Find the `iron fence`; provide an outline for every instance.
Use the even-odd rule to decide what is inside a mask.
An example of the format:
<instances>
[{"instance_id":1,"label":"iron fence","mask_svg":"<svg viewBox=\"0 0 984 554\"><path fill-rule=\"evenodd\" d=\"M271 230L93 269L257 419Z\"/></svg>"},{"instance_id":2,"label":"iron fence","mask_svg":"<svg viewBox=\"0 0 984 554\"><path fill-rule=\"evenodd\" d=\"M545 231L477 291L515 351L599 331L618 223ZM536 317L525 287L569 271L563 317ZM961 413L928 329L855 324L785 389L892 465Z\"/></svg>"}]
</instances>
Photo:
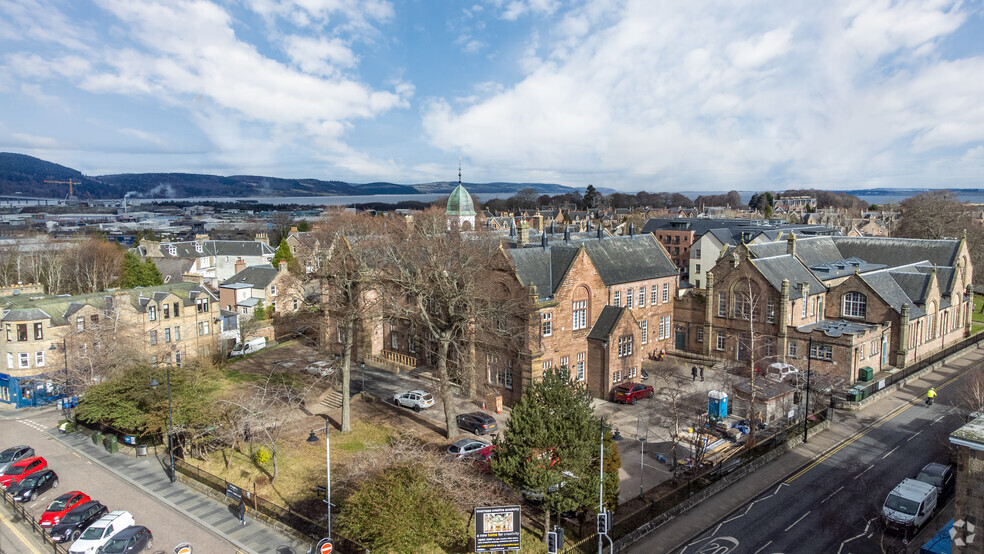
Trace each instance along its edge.
<instances>
[{"instance_id":1,"label":"iron fence","mask_svg":"<svg viewBox=\"0 0 984 554\"><path fill-rule=\"evenodd\" d=\"M55 554L68 554L68 547L60 543L53 542L46 529L42 527L27 511L22 504L16 501L6 490L2 490L2 500L3 504L8 505L13 513L15 521L18 519L29 526L33 534L36 534L45 546L45 552L51 552Z\"/></svg>"}]
</instances>

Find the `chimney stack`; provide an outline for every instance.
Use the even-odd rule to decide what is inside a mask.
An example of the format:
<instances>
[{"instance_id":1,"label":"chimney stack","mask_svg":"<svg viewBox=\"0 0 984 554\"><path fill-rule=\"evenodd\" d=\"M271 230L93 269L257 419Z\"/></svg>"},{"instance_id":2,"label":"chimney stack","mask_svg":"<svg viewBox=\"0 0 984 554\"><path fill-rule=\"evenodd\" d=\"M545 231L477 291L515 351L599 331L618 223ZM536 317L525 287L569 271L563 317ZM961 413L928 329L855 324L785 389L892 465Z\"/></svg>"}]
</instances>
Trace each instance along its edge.
<instances>
[{"instance_id":1,"label":"chimney stack","mask_svg":"<svg viewBox=\"0 0 984 554\"><path fill-rule=\"evenodd\" d=\"M234 268L235 273L237 274L244 270L246 268L246 264L244 260L242 258L238 258L235 263Z\"/></svg>"},{"instance_id":2,"label":"chimney stack","mask_svg":"<svg viewBox=\"0 0 984 554\"><path fill-rule=\"evenodd\" d=\"M787 238L787 254L794 256L796 255L796 238L794 233L790 232Z\"/></svg>"},{"instance_id":3,"label":"chimney stack","mask_svg":"<svg viewBox=\"0 0 984 554\"><path fill-rule=\"evenodd\" d=\"M280 260L278 266L278 270L280 273L284 273L288 271L288 263L284 260Z\"/></svg>"},{"instance_id":4,"label":"chimney stack","mask_svg":"<svg viewBox=\"0 0 984 554\"><path fill-rule=\"evenodd\" d=\"M266 244L269 244L269 238L267 233L256 233L254 239L254 240L258 242L262 242Z\"/></svg>"},{"instance_id":5,"label":"chimney stack","mask_svg":"<svg viewBox=\"0 0 984 554\"><path fill-rule=\"evenodd\" d=\"M526 221L521 219L517 225L517 247L522 248L529 243L530 227Z\"/></svg>"}]
</instances>

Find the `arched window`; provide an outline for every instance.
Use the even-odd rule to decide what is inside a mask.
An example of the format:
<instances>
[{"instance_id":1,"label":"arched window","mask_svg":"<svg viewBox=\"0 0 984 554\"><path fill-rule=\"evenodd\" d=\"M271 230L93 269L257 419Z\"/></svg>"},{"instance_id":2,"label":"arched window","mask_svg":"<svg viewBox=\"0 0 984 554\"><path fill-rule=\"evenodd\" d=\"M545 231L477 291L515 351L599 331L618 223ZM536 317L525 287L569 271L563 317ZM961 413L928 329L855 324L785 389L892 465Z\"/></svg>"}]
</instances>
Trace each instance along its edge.
<instances>
[{"instance_id":1,"label":"arched window","mask_svg":"<svg viewBox=\"0 0 984 554\"><path fill-rule=\"evenodd\" d=\"M851 317L862 318L866 317L866 296L858 292L849 292L843 296L842 316L847 317Z\"/></svg>"}]
</instances>

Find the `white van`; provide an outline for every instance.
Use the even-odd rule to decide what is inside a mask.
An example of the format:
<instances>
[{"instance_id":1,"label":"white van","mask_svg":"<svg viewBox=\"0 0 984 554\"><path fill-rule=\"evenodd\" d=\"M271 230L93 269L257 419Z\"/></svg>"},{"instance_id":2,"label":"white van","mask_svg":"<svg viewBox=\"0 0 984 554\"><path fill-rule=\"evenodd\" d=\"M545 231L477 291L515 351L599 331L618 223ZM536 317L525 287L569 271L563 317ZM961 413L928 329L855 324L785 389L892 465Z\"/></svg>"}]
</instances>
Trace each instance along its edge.
<instances>
[{"instance_id":1,"label":"white van","mask_svg":"<svg viewBox=\"0 0 984 554\"><path fill-rule=\"evenodd\" d=\"M244 344L238 342L228 356L232 357L243 356L262 349L266 346L266 338L262 337L249 340Z\"/></svg>"},{"instance_id":2,"label":"white van","mask_svg":"<svg viewBox=\"0 0 984 554\"><path fill-rule=\"evenodd\" d=\"M918 529L931 518L937 505L938 495L937 488L930 484L914 479L907 478L894 488L888 496L883 507L882 515L888 527Z\"/></svg>"}]
</instances>

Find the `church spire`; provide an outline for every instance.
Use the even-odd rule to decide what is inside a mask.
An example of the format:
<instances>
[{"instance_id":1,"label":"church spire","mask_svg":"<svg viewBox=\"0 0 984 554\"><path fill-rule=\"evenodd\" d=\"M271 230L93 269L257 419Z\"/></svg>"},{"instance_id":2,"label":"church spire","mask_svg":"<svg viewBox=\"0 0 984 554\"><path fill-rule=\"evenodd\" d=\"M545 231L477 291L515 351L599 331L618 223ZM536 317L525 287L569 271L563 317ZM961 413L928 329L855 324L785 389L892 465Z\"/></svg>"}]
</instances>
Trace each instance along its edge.
<instances>
[{"instance_id":1,"label":"church spire","mask_svg":"<svg viewBox=\"0 0 984 554\"><path fill-rule=\"evenodd\" d=\"M458 184L459 188L462 184L462 181L461 176L462 178L461 167L461 158L459 155L459 167L458 178L459 176Z\"/></svg>"}]
</instances>

